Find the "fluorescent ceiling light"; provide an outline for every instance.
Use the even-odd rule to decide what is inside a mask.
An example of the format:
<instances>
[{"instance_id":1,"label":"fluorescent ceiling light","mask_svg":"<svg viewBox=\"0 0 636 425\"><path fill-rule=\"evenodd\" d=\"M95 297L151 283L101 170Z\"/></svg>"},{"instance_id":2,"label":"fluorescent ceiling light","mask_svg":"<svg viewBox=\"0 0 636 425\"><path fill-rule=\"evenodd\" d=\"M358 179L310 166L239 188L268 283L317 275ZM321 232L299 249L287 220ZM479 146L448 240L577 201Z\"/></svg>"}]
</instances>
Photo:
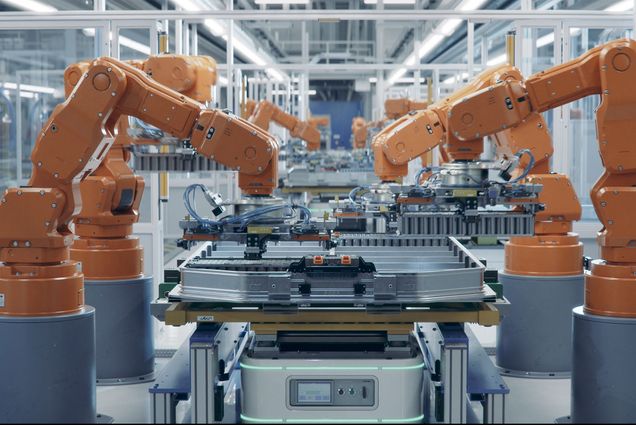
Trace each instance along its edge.
<instances>
[{"instance_id":1,"label":"fluorescent ceiling light","mask_svg":"<svg viewBox=\"0 0 636 425\"><path fill-rule=\"evenodd\" d=\"M119 42L121 45L137 51L141 53L146 55L150 55L151 51L150 47L142 43L133 40L127 37L119 36Z\"/></svg>"},{"instance_id":2,"label":"fluorescent ceiling light","mask_svg":"<svg viewBox=\"0 0 636 425\"><path fill-rule=\"evenodd\" d=\"M51 87L31 85L25 84L20 84L20 90L23 91L38 93L53 94L57 91L56 89ZM2 88L12 90L17 90L18 86L16 83L9 82L5 82L0 84Z\"/></svg>"},{"instance_id":3,"label":"fluorescent ceiling light","mask_svg":"<svg viewBox=\"0 0 636 425\"><path fill-rule=\"evenodd\" d=\"M204 25L212 32L212 34L218 37L225 35L226 31L223 25L218 20L214 19L207 19L204 21Z\"/></svg>"},{"instance_id":4,"label":"fluorescent ceiling light","mask_svg":"<svg viewBox=\"0 0 636 425\"><path fill-rule=\"evenodd\" d=\"M507 58L507 54L502 54L488 60L486 64L489 67L501 64L506 62Z\"/></svg>"},{"instance_id":5,"label":"fluorescent ceiling light","mask_svg":"<svg viewBox=\"0 0 636 425\"><path fill-rule=\"evenodd\" d=\"M407 69L403 67L404 68L400 68L397 70L392 74L391 74L387 80L388 85L393 85L394 83L405 75L407 71Z\"/></svg>"},{"instance_id":6,"label":"fluorescent ceiling light","mask_svg":"<svg viewBox=\"0 0 636 425\"><path fill-rule=\"evenodd\" d=\"M441 22L434 30L434 32L441 34L445 36L449 36L453 34L462 22L462 19L456 18L458 19L447 19Z\"/></svg>"},{"instance_id":7,"label":"fluorescent ceiling light","mask_svg":"<svg viewBox=\"0 0 636 425\"><path fill-rule=\"evenodd\" d=\"M442 34L433 34L429 35L418 51L419 59L420 59L428 54L433 50L443 41L445 37Z\"/></svg>"},{"instance_id":8,"label":"fluorescent ceiling light","mask_svg":"<svg viewBox=\"0 0 636 425\"><path fill-rule=\"evenodd\" d=\"M271 95L288 95L286 94L299 95L301 91L296 90L289 92L286 90L273 90ZM314 89L309 89L307 92L308 95L316 95L317 91Z\"/></svg>"},{"instance_id":9,"label":"fluorescent ceiling light","mask_svg":"<svg viewBox=\"0 0 636 425\"><path fill-rule=\"evenodd\" d=\"M616 3L606 8L605 11L616 12L624 12L633 9L634 5L634 1L632 0L624 0Z\"/></svg>"},{"instance_id":10,"label":"fluorescent ceiling light","mask_svg":"<svg viewBox=\"0 0 636 425\"><path fill-rule=\"evenodd\" d=\"M234 33L233 42L234 49L251 62L257 65L262 66L274 61L266 54L261 54L248 44L251 44L248 36L243 34L240 29L235 29ZM217 19L206 19L203 24L211 31L214 36L223 38L227 44L228 38L228 31L225 23ZM198 11L203 10L202 5L198 2L194 0L170 0L179 8L189 11ZM274 68L269 68L265 71L272 78L278 82L282 82L286 80L286 75ZM265 0L271 3L282 4L303 3L308 3L308 0Z\"/></svg>"},{"instance_id":11,"label":"fluorescent ceiling light","mask_svg":"<svg viewBox=\"0 0 636 425\"><path fill-rule=\"evenodd\" d=\"M633 9L634 4L634 0L623 0L617 2L610 6L604 9L604 11L615 12L625 12ZM537 39L536 44L537 48L546 46L554 42L554 33L550 33ZM576 35L581 32L579 28L570 28L570 35L572 36Z\"/></svg>"},{"instance_id":12,"label":"fluorescent ceiling light","mask_svg":"<svg viewBox=\"0 0 636 425\"><path fill-rule=\"evenodd\" d=\"M20 97L29 98L35 98L36 94L32 92L27 92L21 91L20 93ZM3 93L5 97L9 97L11 94L9 90L4 90Z\"/></svg>"},{"instance_id":13,"label":"fluorescent ceiling light","mask_svg":"<svg viewBox=\"0 0 636 425\"><path fill-rule=\"evenodd\" d=\"M404 77L397 80L396 83L415 83L415 78L413 77ZM426 78L420 78L419 81L419 83L426 83Z\"/></svg>"},{"instance_id":14,"label":"fluorescent ceiling light","mask_svg":"<svg viewBox=\"0 0 636 425\"><path fill-rule=\"evenodd\" d=\"M410 5L415 4L415 0L384 0L383 3L385 5L400 5L398 4ZM364 4L370 5L374 5L378 3L378 0L364 0Z\"/></svg>"},{"instance_id":15,"label":"fluorescent ceiling light","mask_svg":"<svg viewBox=\"0 0 636 425\"><path fill-rule=\"evenodd\" d=\"M404 64L408 66L414 66L417 60L415 56L415 54L410 54L405 61Z\"/></svg>"},{"instance_id":16,"label":"fluorescent ceiling light","mask_svg":"<svg viewBox=\"0 0 636 425\"><path fill-rule=\"evenodd\" d=\"M284 4L286 5L291 4L308 4L310 0L255 0L255 3L261 5Z\"/></svg>"},{"instance_id":17,"label":"fluorescent ceiling light","mask_svg":"<svg viewBox=\"0 0 636 425\"><path fill-rule=\"evenodd\" d=\"M250 47L245 44L237 38L233 38L233 44L234 48L240 52L244 56L252 62L260 66L266 65L266 61L254 50ZM228 36L223 36L223 39L228 40Z\"/></svg>"},{"instance_id":18,"label":"fluorescent ceiling light","mask_svg":"<svg viewBox=\"0 0 636 425\"><path fill-rule=\"evenodd\" d=\"M459 75L456 75L448 78L442 81L442 84L447 85L457 83L465 79L469 76L467 72L464 72Z\"/></svg>"},{"instance_id":19,"label":"fluorescent ceiling light","mask_svg":"<svg viewBox=\"0 0 636 425\"><path fill-rule=\"evenodd\" d=\"M11 6L24 10L39 12L54 12L59 11L54 7L35 0L2 0L2 2ZM149 46L144 45L126 37L120 37L119 39L121 44L145 54L150 55L150 50ZM84 33L88 36L95 36L95 28L89 28L84 30ZM111 40L112 38L112 32L111 34Z\"/></svg>"},{"instance_id":20,"label":"fluorescent ceiling light","mask_svg":"<svg viewBox=\"0 0 636 425\"><path fill-rule=\"evenodd\" d=\"M404 63L406 67L413 66L419 60L432 52L435 48L439 46L446 37L454 33L464 20L457 18L443 20L429 33L423 41L417 53L418 58L413 54L408 56ZM475 10L483 6L487 0L463 0L456 8L456 10L467 11ZM400 68L391 74L387 80L388 85L392 85L407 73L405 68Z\"/></svg>"},{"instance_id":21,"label":"fluorescent ceiling light","mask_svg":"<svg viewBox=\"0 0 636 425\"><path fill-rule=\"evenodd\" d=\"M464 0L457 8L457 10L465 11L469 11L478 9L482 7L486 2L488 0Z\"/></svg>"},{"instance_id":22,"label":"fluorescent ceiling light","mask_svg":"<svg viewBox=\"0 0 636 425\"><path fill-rule=\"evenodd\" d=\"M34 0L2 0L4 3L19 9L31 11L36 12L54 12L58 10L51 6L41 2Z\"/></svg>"},{"instance_id":23,"label":"fluorescent ceiling light","mask_svg":"<svg viewBox=\"0 0 636 425\"><path fill-rule=\"evenodd\" d=\"M149 46L131 39L127 37L123 36L119 36L118 38L120 46L121 45L137 51L145 55L150 55L151 51ZM84 28L83 31L86 36L93 37L95 36L95 28ZM112 40L113 36L112 32L109 32L110 40Z\"/></svg>"},{"instance_id":24,"label":"fluorescent ceiling light","mask_svg":"<svg viewBox=\"0 0 636 425\"><path fill-rule=\"evenodd\" d=\"M285 80L285 78L283 74L279 71L273 68L267 68L266 71L272 78L278 82L284 82Z\"/></svg>"}]
</instances>

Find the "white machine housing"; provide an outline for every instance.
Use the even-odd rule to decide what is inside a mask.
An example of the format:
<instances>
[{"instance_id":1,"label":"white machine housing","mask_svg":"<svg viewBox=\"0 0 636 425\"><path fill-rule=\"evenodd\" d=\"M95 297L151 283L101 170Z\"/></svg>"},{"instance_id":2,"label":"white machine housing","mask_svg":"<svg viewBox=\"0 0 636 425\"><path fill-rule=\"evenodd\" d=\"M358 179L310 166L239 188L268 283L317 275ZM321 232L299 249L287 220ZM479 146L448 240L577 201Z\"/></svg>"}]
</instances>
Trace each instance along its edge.
<instances>
[{"instance_id":1,"label":"white machine housing","mask_svg":"<svg viewBox=\"0 0 636 425\"><path fill-rule=\"evenodd\" d=\"M263 359L251 358L245 352L241 360L242 422L319 422L323 421L398 422L419 422L423 419L424 381L426 370L423 357L419 351L415 357L400 359L319 359L315 358L301 359ZM366 391L366 396L362 398L362 391Z\"/></svg>"}]
</instances>

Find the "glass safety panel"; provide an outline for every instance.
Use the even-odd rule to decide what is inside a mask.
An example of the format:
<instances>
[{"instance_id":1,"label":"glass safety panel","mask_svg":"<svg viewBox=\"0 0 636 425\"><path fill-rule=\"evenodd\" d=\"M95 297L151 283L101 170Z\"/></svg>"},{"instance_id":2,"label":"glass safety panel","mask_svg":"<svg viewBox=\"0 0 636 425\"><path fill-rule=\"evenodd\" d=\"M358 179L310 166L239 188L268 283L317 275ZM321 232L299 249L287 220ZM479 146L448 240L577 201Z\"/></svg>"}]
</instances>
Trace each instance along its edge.
<instances>
[{"instance_id":1,"label":"glass safety panel","mask_svg":"<svg viewBox=\"0 0 636 425\"><path fill-rule=\"evenodd\" d=\"M5 30L0 31L0 116L0 191L8 187L25 184L31 174L30 155L39 132L55 106L64 100L63 72L67 66L78 61L95 58L95 31L92 27L85 29L51 29Z\"/></svg>"},{"instance_id":2,"label":"glass safety panel","mask_svg":"<svg viewBox=\"0 0 636 425\"><path fill-rule=\"evenodd\" d=\"M589 193L591 188L602 173L602 165L598 150L598 144L596 134L596 119L595 112L600 100L598 96L590 96L564 106L563 110L567 121L567 136L569 140L568 147L569 167L568 174L576 190L583 207L583 220L595 220L596 216L592 206ZM612 40L632 36L632 31L625 28L610 28L570 27L568 33L569 54L566 60L574 59L592 48Z\"/></svg>"}]
</instances>

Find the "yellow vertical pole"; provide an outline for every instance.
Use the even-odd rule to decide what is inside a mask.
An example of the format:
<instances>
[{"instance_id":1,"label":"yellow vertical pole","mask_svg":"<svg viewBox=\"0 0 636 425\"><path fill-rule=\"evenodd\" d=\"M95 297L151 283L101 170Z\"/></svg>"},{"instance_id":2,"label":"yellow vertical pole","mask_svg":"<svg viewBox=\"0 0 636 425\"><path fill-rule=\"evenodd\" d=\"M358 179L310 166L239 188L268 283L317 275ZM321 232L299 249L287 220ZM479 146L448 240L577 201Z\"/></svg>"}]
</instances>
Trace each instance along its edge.
<instances>
[{"instance_id":1,"label":"yellow vertical pole","mask_svg":"<svg viewBox=\"0 0 636 425\"><path fill-rule=\"evenodd\" d=\"M160 172L159 177L159 198L161 202L167 202L169 198L169 176L167 172ZM159 35L159 50L158 48L160 54L167 54L169 51L169 43L168 34L165 32L161 32ZM169 153L169 146L165 145L160 145L160 153Z\"/></svg>"},{"instance_id":2,"label":"yellow vertical pole","mask_svg":"<svg viewBox=\"0 0 636 425\"><path fill-rule=\"evenodd\" d=\"M515 66L515 41L516 35L514 31L509 31L506 35L506 51L507 61L510 66Z\"/></svg>"}]
</instances>

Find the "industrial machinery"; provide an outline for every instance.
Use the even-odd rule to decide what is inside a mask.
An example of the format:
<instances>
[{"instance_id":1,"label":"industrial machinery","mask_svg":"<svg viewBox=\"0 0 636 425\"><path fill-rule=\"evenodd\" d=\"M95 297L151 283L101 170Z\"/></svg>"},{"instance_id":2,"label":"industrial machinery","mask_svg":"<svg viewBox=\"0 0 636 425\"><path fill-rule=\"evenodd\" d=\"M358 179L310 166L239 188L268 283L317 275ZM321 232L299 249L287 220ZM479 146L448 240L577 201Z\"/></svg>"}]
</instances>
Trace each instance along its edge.
<instances>
[{"instance_id":1,"label":"industrial machinery","mask_svg":"<svg viewBox=\"0 0 636 425\"><path fill-rule=\"evenodd\" d=\"M332 248L316 243L279 243L258 259L244 259L242 247L221 242L208 242L195 250L180 266L180 282L169 294L161 316L168 324L179 325L197 321L198 329L182 350L190 356L190 381L178 387L159 384L152 389L155 422L174 417L177 392L190 394L193 423L232 420L232 412L223 408L229 398L236 401L236 418L246 422L290 422L311 420L379 422L430 421L466 423L474 418L470 400L478 400L483 406L483 422L504 422L504 399L508 390L480 345L463 324L468 321L489 325L498 323L498 312L492 307L497 295L484 283L484 265L452 237L428 242L427 247L367 247L339 246ZM166 367L166 382L172 382L185 366L175 359L173 369ZM240 324L242 332L227 335L232 325ZM218 328L210 328L211 322L219 322Z\"/></svg>"},{"instance_id":2,"label":"industrial machinery","mask_svg":"<svg viewBox=\"0 0 636 425\"><path fill-rule=\"evenodd\" d=\"M466 86L443 101L428 108L401 118L378 135L374 142L376 157L376 173L389 181L400 178L407 170L405 166L410 160L441 144L448 158L435 173L431 167L422 171L430 175L423 184L417 176L416 182L426 189L449 194L447 203L458 202L453 209L461 213L468 200L475 195L458 191L472 188L489 192L495 180L489 179L485 169L490 168L498 172L500 181L513 185L542 186L535 200L541 206L530 211L534 222L526 228L526 232L515 235L506 243L504 271L501 275L501 281L508 290L512 305L506 308L506 320L499 329L497 360L504 372L516 375L554 377L569 373L571 366L571 347L567 340L570 330L569 311L582 300L582 246L576 234L571 233L572 222L580 218L582 208L567 176L550 173L549 162L552 152L552 144L545 122L539 113L533 112L517 125L500 127L494 138L501 161L487 162L476 160L483 149L484 132L475 131L470 138L459 139L452 111L466 96L493 86L502 81L521 81L523 77L517 69L507 64L484 71ZM541 314L541 320L527 321L528 313L549 305L548 314ZM488 224L482 220L487 217L475 208L474 221L484 227ZM487 236L478 230L471 229L464 236ZM416 231L426 233L432 229L412 227L401 231ZM551 346L550 355L546 355L542 347L544 342ZM489 236L504 236L495 229ZM460 215L454 214L452 218L461 223ZM537 261L527 261L534 255L538 256ZM436 175L445 176L441 180ZM509 212L521 212L517 209Z\"/></svg>"},{"instance_id":3,"label":"industrial machinery","mask_svg":"<svg viewBox=\"0 0 636 425\"><path fill-rule=\"evenodd\" d=\"M533 235L535 215L545 207L539 195L544 185L524 180L536 161L530 149L517 149L516 145L508 146L505 142L510 139L519 144L521 139L517 131L501 143L509 147L503 161L479 161L478 157L483 148L483 140L479 139L462 144L452 134L451 128L443 124L442 118L455 100L482 87L486 87L506 72L519 72L508 67L499 67L483 73L453 96L424 110L412 112L394 122L379 133L373 141L375 173L384 183L360 188L351 192L349 202L335 203L335 215L338 221L337 230L406 235L450 235L463 237ZM408 173L407 162L442 144L442 152L449 153L449 161L438 167L427 167L415 178L416 184L411 186L395 183ZM522 136L527 139L549 140L545 128L537 126L536 121L525 125L532 130ZM510 170L516 168L522 162L521 170L513 177ZM420 176L425 173L429 175L424 183L420 183ZM498 171L499 177L491 176Z\"/></svg>"},{"instance_id":4,"label":"industrial machinery","mask_svg":"<svg viewBox=\"0 0 636 425\"><path fill-rule=\"evenodd\" d=\"M377 181L373 171L373 159L368 149L346 150L324 150L309 152L297 151L299 150L288 149L286 158L287 172L284 178L281 190L285 193L296 194L310 194L325 202L337 196L346 195L352 188Z\"/></svg>"},{"instance_id":5,"label":"industrial machinery","mask_svg":"<svg viewBox=\"0 0 636 425\"><path fill-rule=\"evenodd\" d=\"M428 106L429 102L420 102L405 98L393 98L385 100L384 106L385 110L385 117L379 120L366 122L363 117L354 117L352 120L352 131L353 140L352 147L356 149L363 149L367 147L367 142L390 121L398 119L410 112L424 109Z\"/></svg>"},{"instance_id":6,"label":"industrial machinery","mask_svg":"<svg viewBox=\"0 0 636 425\"><path fill-rule=\"evenodd\" d=\"M163 132L131 117L122 116L117 123L118 132L111 148L100 165L80 185L83 208L74 220L76 238L71 249L71 258L81 263L85 279L84 285L86 302L97 309L100 320L96 320L97 384L129 383L152 378L154 369L154 348L151 316L149 308L153 293L152 276L143 275L143 250L137 237L132 236L132 226L138 219L138 210L144 187L143 179L132 171L129 164L133 150L143 145L163 145L167 138L172 145L181 146L183 141L164 136ZM211 89L216 80L216 62L210 57L161 54L130 63L159 83L202 103L211 101ZM65 72L65 92L68 97L90 65L88 61L68 66ZM129 120L139 127L148 129L142 135L154 132L160 136L132 137ZM126 324L122 327L121 317L128 318Z\"/></svg>"},{"instance_id":7,"label":"industrial machinery","mask_svg":"<svg viewBox=\"0 0 636 425\"><path fill-rule=\"evenodd\" d=\"M366 120L362 117L358 116L352 119L351 131L353 143L352 144L352 148L357 149L363 149L366 147L367 137Z\"/></svg>"},{"instance_id":8,"label":"industrial machinery","mask_svg":"<svg viewBox=\"0 0 636 425\"><path fill-rule=\"evenodd\" d=\"M308 150L312 151L320 148L320 133L315 126L310 125L309 122L300 120L296 117L285 112L276 105L269 101L265 100L261 100L255 107L248 120L249 121L265 131L269 130L270 122L273 122L290 131L290 136L298 138L306 142L306 146Z\"/></svg>"},{"instance_id":9,"label":"industrial machinery","mask_svg":"<svg viewBox=\"0 0 636 425\"><path fill-rule=\"evenodd\" d=\"M573 309L572 422L630 422L636 419L632 406L636 405L636 396L631 389L636 378L636 372L629 366L635 349L636 317L635 289L636 231L629 213L635 194L636 160L630 138L636 129L633 105L635 97L633 79L636 72L636 40L622 39L603 44L575 59L522 80L503 80L489 88L467 96L451 108L449 121L459 140L468 140L480 135L499 133L502 128L517 127L531 116L590 95L600 95L601 101L596 111L597 134L600 153L605 170L591 190L591 198L597 215L603 226L597 237L601 258L591 262L585 274L585 300L583 306ZM551 260L543 247L526 254L527 269L534 267L540 270ZM558 260L567 264L568 257Z\"/></svg>"},{"instance_id":10,"label":"industrial machinery","mask_svg":"<svg viewBox=\"0 0 636 425\"><path fill-rule=\"evenodd\" d=\"M1 232L0 326L3 342L1 373L7 384L0 389L2 417L12 422L28 421L95 422L95 378L94 313L92 308L84 305L84 276L77 261L69 258L73 235L68 226L80 207L80 182L93 173L104 159L113 142L114 126L121 115L133 116L183 139L187 139L200 154L212 157L232 168L240 167L239 186L248 193L270 193L276 183L276 143L269 135L244 120L219 110L208 110L198 103L157 83L137 68L110 58L100 58L91 63L66 101L55 109L39 136L32 157L34 171L27 187L7 189L0 203ZM129 202L129 191L118 197ZM31 391L42 386L46 391Z\"/></svg>"},{"instance_id":11,"label":"industrial machinery","mask_svg":"<svg viewBox=\"0 0 636 425\"><path fill-rule=\"evenodd\" d=\"M366 121L361 117L354 117L352 120L352 134L353 140L352 147L355 149L365 149L371 136L383 128L387 120L385 118L375 121Z\"/></svg>"},{"instance_id":12,"label":"industrial machinery","mask_svg":"<svg viewBox=\"0 0 636 425\"><path fill-rule=\"evenodd\" d=\"M386 99L384 105L385 111L385 115L389 120L393 120L398 119L403 116L409 113L409 112L426 109L429 103L425 101L416 101L406 98L393 98L389 99Z\"/></svg>"},{"instance_id":13,"label":"industrial machinery","mask_svg":"<svg viewBox=\"0 0 636 425\"><path fill-rule=\"evenodd\" d=\"M224 212L223 201L218 194L211 193L203 184L193 184L187 188L184 194L184 204L190 215L180 222L180 226L183 230L183 237L177 244L187 249L201 241L229 241L245 245L244 257L251 260L260 259L267 250L267 242L292 241L326 241L330 238L323 230L310 222L311 216L309 209L303 206L277 203L258 207L237 215L227 215L220 217ZM194 204L194 199L197 189L201 189L207 201L212 208L214 219L203 217L197 210Z\"/></svg>"}]
</instances>

